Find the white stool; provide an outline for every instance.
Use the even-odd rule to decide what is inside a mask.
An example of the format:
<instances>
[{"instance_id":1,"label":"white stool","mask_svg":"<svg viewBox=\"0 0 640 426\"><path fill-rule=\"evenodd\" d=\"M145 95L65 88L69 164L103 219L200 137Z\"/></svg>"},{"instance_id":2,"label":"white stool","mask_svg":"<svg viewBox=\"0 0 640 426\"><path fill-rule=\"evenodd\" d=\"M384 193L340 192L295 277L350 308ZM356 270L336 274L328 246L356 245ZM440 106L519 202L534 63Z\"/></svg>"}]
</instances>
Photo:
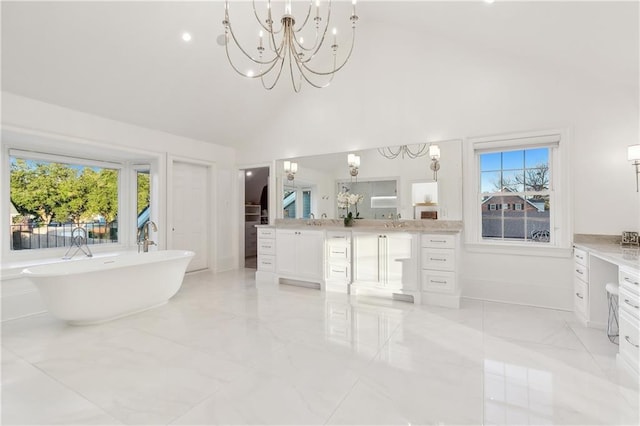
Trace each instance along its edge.
<instances>
[{"instance_id":1,"label":"white stool","mask_svg":"<svg viewBox=\"0 0 640 426\"><path fill-rule=\"evenodd\" d=\"M618 285L614 283L607 283L605 287L607 293L608 307L608 312L607 335L609 339L612 343L619 344L619 333L618 310L619 296Z\"/></svg>"}]
</instances>

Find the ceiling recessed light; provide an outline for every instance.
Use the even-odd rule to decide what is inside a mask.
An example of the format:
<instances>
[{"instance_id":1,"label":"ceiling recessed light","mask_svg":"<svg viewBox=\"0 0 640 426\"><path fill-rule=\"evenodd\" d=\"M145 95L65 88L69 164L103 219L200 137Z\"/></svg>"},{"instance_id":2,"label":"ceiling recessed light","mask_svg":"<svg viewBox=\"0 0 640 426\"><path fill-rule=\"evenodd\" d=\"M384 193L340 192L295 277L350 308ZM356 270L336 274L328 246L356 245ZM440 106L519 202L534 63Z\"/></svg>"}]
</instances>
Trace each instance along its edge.
<instances>
[{"instance_id":1,"label":"ceiling recessed light","mask_svg":"<svg viewBox=\"0 0 640 426\"><path fill-rule=\"evenodd\" d=\"M246 176L252 176L252 171L246 171Z\"/></svg>"},{"instance_id":2,"label":"ceiling recessed light","mask_svg":"<svg viewBox=\"0 0 640 426\"><path fill-rule=\"evenodd\" d=\"M495 0L484 0L485 3L489 4L493 4Z\"/></svg>"},{"instance_id":3,"label":"ceiling recessed light","mask_svg":"<svg viewBox=\"0 0 640 426\"><path fill-rule=\"evenodd\" d=\"M253 77L255 75L253 70L249 70L248 72L247 70L246 76L249 77Z\"/></svg>"},{"instance_id":4,"label":"ceiling recessed light","mask_svg":"<svg viewBox=\"0 0 640 426\"><path fill-rule=\"evenodd\" d=\"M182 36L182 40L185 42L190 42L192 38L191 34L187 32L183 32Z\"/></svg>"}]
</instances>

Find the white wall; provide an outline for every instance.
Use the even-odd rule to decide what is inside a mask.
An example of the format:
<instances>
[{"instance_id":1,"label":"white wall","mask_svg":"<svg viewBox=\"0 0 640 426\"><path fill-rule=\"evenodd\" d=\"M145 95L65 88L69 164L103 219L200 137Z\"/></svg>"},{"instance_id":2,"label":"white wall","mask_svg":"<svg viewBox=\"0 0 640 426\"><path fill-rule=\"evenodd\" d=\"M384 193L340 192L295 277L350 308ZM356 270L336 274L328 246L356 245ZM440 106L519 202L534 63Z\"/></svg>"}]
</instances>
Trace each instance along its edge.
<instances>
[{"instance_id":1,"label":"white wall","mask_svg":"<svg viewBox=\"0 0 640 426\"><path fill-rule=\"evenodd\" d=\"M231 229L237 228L237 215L234 208L238 192L235 188L235 153L233 149L213 144L177 136L120 122L115 121L4 92L2 92L2 125L64 138L75 138L76 142L84 140L113 149L122 148L134 148L138 150L177 156L215 163L217 169L215 198L214 203L216 209L212 218L215 229L216 241L216 263L218 271L237 267L237 237ZM2 213L9 211L8 201L2 198ZM167 188L160 188L161 195L166 198ZM159 224L166 231L167 223ZM160 204L166 209L166 201ZM161 185L167 185L161 178Z\"/></svg>"},{"instance_id":2,"label":"white wall","mask_svg":"<svg viewBox=\"0 0 640 426\"><path fill-rule=\"evenodd\" d=\"M336 77L331 87L321 90L306 87L296 100L280 106L282 114L271 118L272 127L260 128L258 134L238 153L249 161L257 162L281 158L336 152L353 151L382 146L405 144L535 130L564 129L573 135L569 156L570 178L573 208L572 219L574 233L617 234L624 230L640 230L640 197L635 191L635 180L632 168L626 159L626 146L640 142L638 88L618 85L615 74L590 80L578 70L562 69L516 57L507 57L499 52L474 48L376 23L375 32L362 25L352 61ZM501 254L465 253L462 275L464 292L467 296L571 309L571 258L527 257ZM638 60L638 51L628 52L631 63Z\"/></svg>"}]
</instances>

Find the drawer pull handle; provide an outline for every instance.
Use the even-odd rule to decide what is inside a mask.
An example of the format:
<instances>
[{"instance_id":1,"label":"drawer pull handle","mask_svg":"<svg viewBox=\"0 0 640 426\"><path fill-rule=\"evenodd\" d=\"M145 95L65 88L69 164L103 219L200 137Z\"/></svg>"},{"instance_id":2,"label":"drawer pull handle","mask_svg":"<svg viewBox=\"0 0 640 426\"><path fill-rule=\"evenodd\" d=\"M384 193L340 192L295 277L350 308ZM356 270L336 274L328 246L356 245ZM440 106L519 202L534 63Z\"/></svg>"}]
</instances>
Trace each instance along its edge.
<instances>
[{"instance_id":1,"label":"drawer pull handle","mask_svg":"<svg viewBox=\"0 0 640 426\"><path fill-rule=\"evenodd\" d=\"M581 270L577 269L575 271L581 275L583 275L583 272Z\"/></svg>"},{"instance_id":2,"label":"drawer pull handle","mask_svg":"<svg viewBox=\"0 0 640 426\"><path fill-rule=\"evenodd\" d=\"M575 293L578 298L583 299L584 299L584 297L578 293Z\"/></svg>"},{"instance_id":3,"label":"drawer pull handle","mask_svg":"<svg viewBox=\"0 0 640 426\"><path fill-rule=\"evenodd\" d=\"M443 284L447 284L447 281L434 280L430 280L431 283Z\"/></svg>"},{"instance_id":4,"label":"drawer pull handle","mask_svg":"<svg viewBox=\"0 0 640 426\"><path fill-rule=\"evenodd\" d=\"M626 299L624 300L626 304L636 309L640 309L640 306L635 305L631 303L628 299Z\"/></svg>"},{"instance_id":5,"label":"drawer pull handle","mask_svg":"<svg viewBox=\"0 0 640 426\"><path fill-rule=\"evenodd\" d=\"M637 348L640 348L640 345L635 344L631 341L629 336L625 336L625 339L628 343Z\"/></svg>"},{"instance_id":6,"label":"drawer pull handle","mask_svg":"<svg viewBox=\"0 0 640 426\"><path fill-rule=\"evenodd\" d=\"M340 270L332 269L332 272L341 273L345 272L347 271Z\"/></svg>"},{"instance_id":7,"label":"drawer pull handle","mask_svg":"<svg viewBox=\"0 0 640 426\"><path fill-rule=\"evenodd\" d=\"M583 260L584 258L585 257L576 254L575 257L578 259Z\"/></svg>"},{"instance_id":8,"label":"drawer pull handle","mask_svg":"<svg viewBox=\"0 0 640 426\"><path fill-rule=\"evenodd\" d=\"M435 243L445 243L448 241L444 240L435 240L431 239L430 242Z\"/></svg>"},{"instance_id":9,"label":"drawer pull handle","mask_svg":"<svg viewBox=\"0 0 640 426\"><path fill-rule=\"evenodd\" d=\"M640 283L639 283L635 281L630 281L632 280L628 277L624 277L625 281L626 281L637 286L639 286L640 284Z\"/></svg>"},{"instance_id":10,"label":"drawer pull handle","mask_svg":"<svg viewBox=\"0 0 640 426\"><path fill-rule=\"evenodd\" d=\"M430 260L433 261L446 261L446 259L440 258L434 258L430 257Z\"/></svg>"},{"instance_id":11,"label":"drawer pull handle","mask_svg":"<svg viewBox=\"0 0 640 426\"><path fill-rule=\"evenodd\" d=\"M269 265L273 264L271 262L263 261L262 264L265 265Z\"/></svg>"}]
</instances>

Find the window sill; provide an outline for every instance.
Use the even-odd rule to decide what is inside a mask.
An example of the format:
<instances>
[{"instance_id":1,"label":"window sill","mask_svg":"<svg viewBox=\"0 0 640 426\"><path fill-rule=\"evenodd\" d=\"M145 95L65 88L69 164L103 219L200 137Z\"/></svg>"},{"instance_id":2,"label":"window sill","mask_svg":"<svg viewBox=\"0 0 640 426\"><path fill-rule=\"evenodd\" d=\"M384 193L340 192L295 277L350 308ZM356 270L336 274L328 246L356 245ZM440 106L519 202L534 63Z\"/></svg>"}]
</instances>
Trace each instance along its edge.
<instances>
[{"instance_id":1,"label":"window sill","mask_svg":"<svg viewBox=\"0 0 640 426\"><path fill-rule=\"evenodd\" d=\"M512 244L506 243L502 244L490 243L465 243L465 250L474 253L496 254L505 255L528 256L566 258L572 258L572 247L567 247L547 246L535 245L527 246L519 244Z\"/></svg>"}]
</instances>

